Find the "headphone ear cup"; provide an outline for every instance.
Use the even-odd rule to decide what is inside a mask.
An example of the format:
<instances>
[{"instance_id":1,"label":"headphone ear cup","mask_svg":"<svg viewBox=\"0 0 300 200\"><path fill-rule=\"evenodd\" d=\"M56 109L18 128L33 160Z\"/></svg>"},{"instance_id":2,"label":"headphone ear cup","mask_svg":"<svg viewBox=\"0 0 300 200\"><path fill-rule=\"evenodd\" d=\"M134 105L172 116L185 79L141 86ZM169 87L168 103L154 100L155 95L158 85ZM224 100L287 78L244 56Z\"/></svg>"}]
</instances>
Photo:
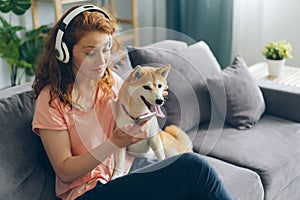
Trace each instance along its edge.
<instances>
[{"instance_id":1,"label":"headphone ear cup","mask_svg":"<svg viewBox=\"0 0 300 200\"><path fill-rule=\"evenodd\" d=\"M69 53L68 48L65 42L62 42L62 49L63 57L61 61L64 63L68 63L70 58L70 54Z\"/></svg>"}]
</instances>

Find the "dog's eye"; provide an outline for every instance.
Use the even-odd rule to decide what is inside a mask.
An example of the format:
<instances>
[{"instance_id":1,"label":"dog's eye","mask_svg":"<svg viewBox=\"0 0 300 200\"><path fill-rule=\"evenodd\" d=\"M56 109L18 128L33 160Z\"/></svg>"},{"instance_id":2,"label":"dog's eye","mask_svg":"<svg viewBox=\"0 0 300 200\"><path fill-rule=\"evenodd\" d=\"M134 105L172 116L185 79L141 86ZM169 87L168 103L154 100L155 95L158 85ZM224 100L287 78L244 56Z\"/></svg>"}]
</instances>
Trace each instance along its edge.
<instances>
[{"instance_id":1,"label":"dog's eye","mask_svg":"<svg viewBox=\"0 0 300 200\"><path fill-rule=\"evenodd\" d=\"M162 86L162 84L158 84L158 88L161 88Z\"/></svg>"},{"instance_id":2,"label":"dog's eye","mask_svg":"<svg viewBox=\"0 0 300 200\"><path fill-rule=\"evenodd\" d=\"M151 90L151 87L149 86L144 86L142 87L146 90Z\"/></svg>"}]
</instances>

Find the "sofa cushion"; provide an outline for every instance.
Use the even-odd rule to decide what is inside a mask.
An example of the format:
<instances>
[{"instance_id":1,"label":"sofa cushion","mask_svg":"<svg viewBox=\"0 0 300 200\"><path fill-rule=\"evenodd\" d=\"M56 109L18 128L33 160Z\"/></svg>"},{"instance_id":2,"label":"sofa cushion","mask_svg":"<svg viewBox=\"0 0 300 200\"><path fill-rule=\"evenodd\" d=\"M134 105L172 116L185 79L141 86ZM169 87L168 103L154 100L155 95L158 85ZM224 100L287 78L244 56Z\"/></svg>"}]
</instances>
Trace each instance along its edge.
<instances>
[{"instance_id":1,"label":"sofa cushion","mask_svg":"<svg viewBox=\"0 0 300 200\"><path fill-rule=\"evenodd\" d=\"M114 52L112 55L112 70L116 73L124 80L129 74L132 70L132 68L130 60L128 55L127 50L120 50L122 51ZM187 43L182 41L174 40L164 40L160 41L146 45L149 47L167 49L185 48L187 47Z\"/></svg>"},{"instance_id":2,"label":"sofa cushion","mask_svg":"<svg viewBox=\"0 0 300 200\"><path fill-rule=\"evenodd\" d=\"M113 54L112 57L112 71L113 71L120 76L123 80L129 75L132 70L132 67L127 52L123 52L118 54Z\"/></svg>"},{"instance_id":3,"label":"sofa cushion","mask_svg":"<svg viewBox=\"0 0 300 200\"><path fill-rule=\"evenodd\" d=\"M300 194L299 186L300 184L300 176L296 177L295 178L295 179L286 187L278 193L277 194L272 200L280 200L284 199L293 200L299 200Z\"/></svg>"},{"instance_id":4,"label":"sofa cushion","mask_svg":"<svg viewBox=\"0 0 300 200\"><path fill-rule=\"evenodd\" d=\"M252 127L259 119L263 113L265 109L265 103L261 92L256 82L252 76L247 68L247 65L241 55L237 55L234 59L232 64L221 71L220 74L211 76L207 79L208 87L211 92L213 99L217 106L220 112L224 116L227 123L239 129L247 129ZM221 97L224 97L224 91L225 93L225 99Z\"/></svg>"},{"instance_id":5,"label":"sofa cushion","mask_svg":"<svg viewBox=\"0 0 300 200\"><path fill-rule=\"evenodd\" d=\"M300 172L299 168L300 164L300 123L293 122L285 119L267 115L263 115L256 125L249 129L242 131L239 130L226 125L224 128L219 130L221 134L217 134L209 128L209 124L200 126L197 136L193 142L195 151L200 151L201 154L208 155L242 167L250 169L258 173L264 186L265 195L265 199L272 199L281 193L281 191L286 189L296 178L300 176Z\"/></svg>"},{"instance_id":6,"label":"sofa cushion","mask_svg":"<svg viewBox=\"0 0 300 200\"><path fill-rule=\"evenodd\" d=\"M194 46L186 48L169 49L165 49L154 47L128 47L128 52L132 65L132 66L141 65L159 66L167 64L171 64L171 70L167 79L169 87L169 96L164 106L166 114L166 120L163 125L175 124L186 131L196 126L202 122L206 122L210 120L210 110L211 105L209 93L204 76L207 76L216 73L221 69L212 53L204 42L201 42Z\"/></svg>"},{"instance_id":7,"label":"sofa cushion","mask_svg":"<svg viewBox=\"0 0 300 200\"><path fill-rule=\"evenodd\" d=\"M294 121L299 122L300 122L300 114L299 116L300 110L299 102L300 96L300 88L295 86L291 86L271 81L267 80L258 80L258 84L263 94L266 106L266 110L265 112L269 115L280 117Z\"/></svg>"},{"instance_id":8,"label":"sofa cushion","mask_svg":"<svg viewBox=\"0 0 300 200\"><path fill-rule=\"evenodd\" d=\"M175 49L184 48L188 47L188 44L187 43L183 41L177 40L165 39L167 40L163 40L156 42L146 45L148 47L160 48L165 49Z\"/></svg>"},{"instance_id":9,"label":"sofa cushion","mask_svg":"<svg viewBox=\"0 0 300 200\"><path fill-rule=\"evenodd\" d=\"M205 158L212 166L214 168L228 190L234 200L263 200L264 196L264 192L262 183L260 178L258 174L254 171L225 162L224 161L207 156Z\"/></svg>"},{"instance_id":10,"label":"sofa cushion","mask_svg":"<svg viewBox=\"0 0 300 200\"><path fill-rule=\"evenodd\" d=\"M37 135L31 131L31 123L33 114L34 102L28 87L25 85L0 91L0 135L1 139L0 152L1 161L0 170L0 175L1 179L0 184L0 199L54 199L54 178L47 174L40 162L42 145Z\"/></svg>"}]
</instances>

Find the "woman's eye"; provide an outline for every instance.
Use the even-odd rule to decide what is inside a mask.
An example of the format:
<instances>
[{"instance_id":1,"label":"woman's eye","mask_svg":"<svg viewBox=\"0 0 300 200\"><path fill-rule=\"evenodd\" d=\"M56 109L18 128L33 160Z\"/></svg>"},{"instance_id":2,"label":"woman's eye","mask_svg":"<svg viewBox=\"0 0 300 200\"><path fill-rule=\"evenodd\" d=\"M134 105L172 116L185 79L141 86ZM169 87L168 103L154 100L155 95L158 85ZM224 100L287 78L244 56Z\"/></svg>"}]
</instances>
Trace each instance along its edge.
<instances>
[{"instance_id":1,"label":"woman's eye","mask_svg":"<svg viewBox=\"0 0 300 200\"><path fill-rule=\"evenodd\" d=\"M151 90L151 87L149 86L144 86L142 87L146 90Z\"/></svg>"},{"instance_id":2,"label":"woman's eye","mask_svg":"<svg viewBox=\"0 0 300 200\"><path fill-rule=\"evenodd\" d=\"M89 52L86 54L89 56L95 56L96 53L93 51Z\"/></svg>"},{"instance_id":3,"label":"woman's eye","mask_svg":"<svg viewBox=\"0 0 300 200\"><path fill-rule=\"evenodd\" d=\"M105 48L104 50L103 48L103 53L105 53L110 51L110 48Z\"/></svg>"}]
</instances>

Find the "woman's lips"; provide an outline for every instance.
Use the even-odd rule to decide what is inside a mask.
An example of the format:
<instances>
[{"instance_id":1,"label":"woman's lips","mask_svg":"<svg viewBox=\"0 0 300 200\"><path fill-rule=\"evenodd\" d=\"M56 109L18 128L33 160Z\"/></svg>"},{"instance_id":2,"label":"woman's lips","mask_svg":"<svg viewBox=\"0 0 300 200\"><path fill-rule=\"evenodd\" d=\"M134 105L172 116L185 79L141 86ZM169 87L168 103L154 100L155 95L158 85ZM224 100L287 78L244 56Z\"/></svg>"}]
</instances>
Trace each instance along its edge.
<instances>
[{"instance_id":1,"label":"woman's lips","mask_svg":"<svg viewBox=\"0 0 300 200\"><path fill-rule=\"evenodd\" d=\"M93 69L92 71L100 73L100 71L101 73L103 69L101 68L95 68L97 69Z\"/></svg>"}]
</instances>

